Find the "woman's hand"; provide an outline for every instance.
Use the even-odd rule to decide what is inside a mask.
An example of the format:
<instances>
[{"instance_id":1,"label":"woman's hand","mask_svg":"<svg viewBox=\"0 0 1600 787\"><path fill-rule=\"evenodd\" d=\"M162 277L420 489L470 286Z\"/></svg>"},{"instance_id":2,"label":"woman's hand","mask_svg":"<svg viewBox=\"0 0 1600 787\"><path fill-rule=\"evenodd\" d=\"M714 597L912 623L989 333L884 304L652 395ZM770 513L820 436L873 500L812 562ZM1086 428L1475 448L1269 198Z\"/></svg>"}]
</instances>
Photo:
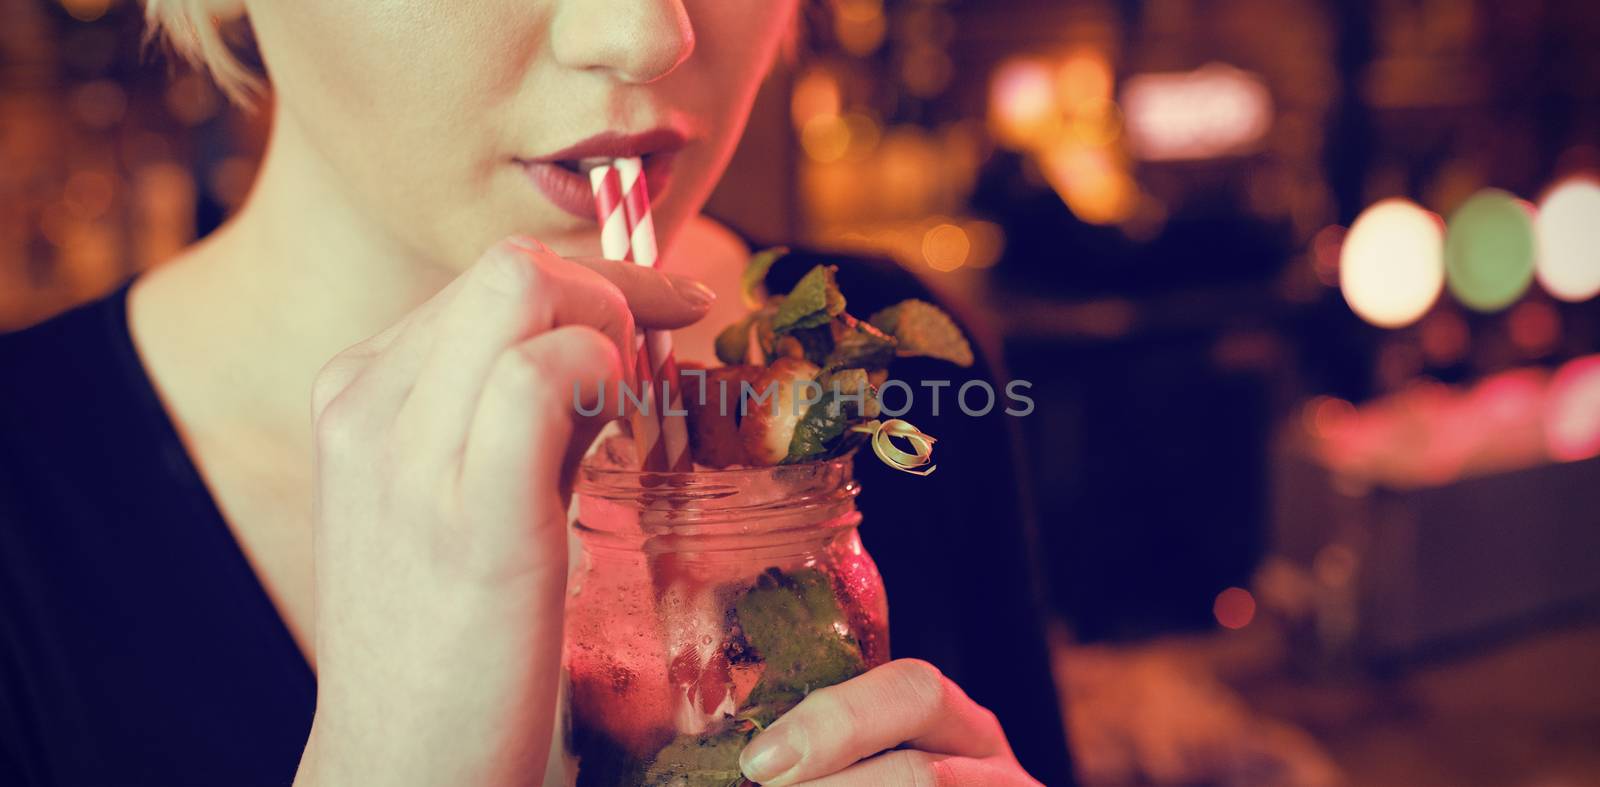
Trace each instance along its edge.
<instances>
[{"instance_id":1,"label":"woman's hand","mask_svg":"<svg viewBox=\"0 0 1600 787\"><path fill-rule=\"evenodd\" d=\"M885 664L843 683L814 691L745 747L740 764L746 777L766 787L782 787L799 784L833 787L880 785L944 786L949 785L1039 785L1019 765L994 714L972 701L963 691L928 662L904 658Z\"/></svg>"},{"instance_id":2,"label":"woman's hand","mask_svg":"<svg viewBox=\"0 0 1600 787\"><path fill-rule=\"evenodd\" d=\"M314 725L297 778L298 784L533 784L544 776L558 685L566 559L566 491L577 460L616 407L636 327L684 326L704 313L712 298L697 284L621 262L564 260L536 242L507 240L392 328L337 355L319 373L312 399L317 441L315 657L319 687ZM581 418L574 404L593 410L603 384L607 403L600 417Z\"/></svg>"}]
</instances>

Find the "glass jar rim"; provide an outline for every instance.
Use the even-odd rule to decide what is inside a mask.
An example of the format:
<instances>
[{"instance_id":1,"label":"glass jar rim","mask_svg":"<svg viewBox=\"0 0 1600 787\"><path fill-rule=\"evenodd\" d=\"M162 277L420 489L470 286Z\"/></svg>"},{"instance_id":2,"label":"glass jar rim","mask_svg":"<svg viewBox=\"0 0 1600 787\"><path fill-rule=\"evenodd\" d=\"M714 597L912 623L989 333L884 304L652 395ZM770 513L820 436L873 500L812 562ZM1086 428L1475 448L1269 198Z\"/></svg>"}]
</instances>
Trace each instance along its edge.
<instances>
[{"instance_id":1,"label":"glass jar rim","mask_svg":"<svg viewBox=\"0 0 1600 787\"><path fill-rule=\"evenodd\" d=\"M855 524L859 519L852 504L861 487L853 478L853 453L835 458L783 465L683 472L660 472L597 466L587 462L580 466L574 488L580 532L616 530L605 522L627 510L638 523L623 529L651 533L705 534ZM587 517L586 513L599 514L599 518Z\"/></svg>"},{"instance_id":2,"label":"glass jar rim","mask_svg":"<svg viewBox=\"0 0 1600 787\"><path fill-rule=\"evenodd\" d=\"M634 480L643 488L678 488L720 483L735 483L745 480L818 471L823 468L836 467L846 472L853 471L854 450L841 456L811 461L764 466L696 469L688 471L661 471L600 466L587 457L579 466L578 488L580 492L584 483L623 483Z\"/></svg>"}]
</instances>

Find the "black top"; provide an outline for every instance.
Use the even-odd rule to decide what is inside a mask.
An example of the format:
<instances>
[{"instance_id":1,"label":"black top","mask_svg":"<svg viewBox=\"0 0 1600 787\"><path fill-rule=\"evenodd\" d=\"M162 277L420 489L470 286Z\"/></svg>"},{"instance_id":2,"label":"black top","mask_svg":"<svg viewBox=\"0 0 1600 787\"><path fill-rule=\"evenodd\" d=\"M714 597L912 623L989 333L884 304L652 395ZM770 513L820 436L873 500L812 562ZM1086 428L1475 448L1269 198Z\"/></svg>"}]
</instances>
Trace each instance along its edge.
<instances>
[{"instance_id":1,"label":"black top","mask_svg":"<svg viewBox=\"0 0 1600 787\"><path fill-rule=\"evenodd\" d=\"M314 712L315 678L250 566L190 458L143 367L129 333L125 304L131 278L109 294L29 328L0 336L0 784L123 785L282 785L291 783ZM925 400L905 417L940 438L939 471L927 479L895 473L869 458L858 461L864 541L882 570L890 594L892 653L929 659L1000 717L1024 766L1048 785L1068 783L1069 772L1028 563L1004 415L967 419L955 408L952 387L935 418ZM857 314L922 292L909 278L876 265L850 263L839 276ZM909 363L895 374L904 380L950 376L958 387L969 373L945 365ZM772 277L797 277L809 266L786 259Z\"/></svg>"}]
</instances>

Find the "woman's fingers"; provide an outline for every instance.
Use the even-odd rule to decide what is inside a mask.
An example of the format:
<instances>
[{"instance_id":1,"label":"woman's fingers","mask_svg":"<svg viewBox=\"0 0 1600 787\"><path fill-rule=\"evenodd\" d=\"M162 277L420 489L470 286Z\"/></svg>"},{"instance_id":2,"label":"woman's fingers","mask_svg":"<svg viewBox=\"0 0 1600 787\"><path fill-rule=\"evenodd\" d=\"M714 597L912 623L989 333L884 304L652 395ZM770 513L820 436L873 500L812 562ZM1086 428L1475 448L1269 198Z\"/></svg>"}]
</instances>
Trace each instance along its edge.
<instances>
[{"instance_id":1,"label":"woman's fingers","mask_svg":"<svg viewBox=\"0 0 1600 787\"><path fill-rule=\"evenodd\" d=\"M391 422L420 373L446 315L457 324L470 321L497 285L508 284L517 290L521 264L537 262L586 269L599 276L587 278L601 289L611 289L598 281L602 278L621 293L637 324L647 328L684 326L704 316L715 295L696 281L627 263L594 258L562 259L533 238L515 237L501 241L472 267L386 330L341 352L319 372L312 398L312 418L318 419L332 399L357 386L366 410L384 423ZM584 299L578 299L569 311L581 312ZM539 295L530 288L524 295L530 299ZM497 269L496 265L507 265L512 271Z\"/></svg>"},{"instance_id":2,"label":"woman's fingers","mask_svg":"<svg viewBox=\"0 0 1600 787\"><path fill-rule=\"evenodd\" d=\"M631 263L595 258L570 258L571 262L581 265L599 274L622 291L628 302L638 327L642 329L668 329L684 327L700 319L715 301L715 292L696 280Z\"/></svg>"},{"instance_id":3,"label":"woman's fingers","mask_svg":"<svg viewBox=\"0 0 1600 787\"><path fill-rule=\"evenodd\" d=\"M968 787L975 784L990 787L1006 787L1012 785L1037 785L1036 781L1019 774L1018 770L1005 765L969 758L952 757L913 750L902 750L883 753L857 763L838 773L801 783L806 787L882 787L888 785L899 787Z\"/></svg>"},{"instance_id":4,"label":"woman's fingers","mask_svg":"<svg viewBox=\"0 0 1600 787\"><path fill-rule=\"evenodd\" d=\"M534 480L559 478L571 457L571 448L592 440L598 420L581 417L579 407L590 413L603 397L610 403L605 409L613 412L623 374L621 355L608 337L587 326L566 326L540 334L502 352L489 375L466 442L456 493L470 504L471 515L482 520L475 528L486 549L477 551L480 558L526 570L529 560L514 552L517 544L526 544L538 554L565 558L564 530L560 527L537 528L537 516L546 515L563 525L565 513L546 485ZM528 528L536 528L548 543L525 539ZM509 538L495 538L496 528L513 528L499 533Z\"/></svg>"},{"instance_id":5,"label":"woman's fingers","mask_svg":"<svg viewBox=\"0 0 1600 787\"><path fill-rule=\"evenodd\" d=\"M470 279L437 318L429 347L408 398L399 410L394 426L396 440L416 456L431 458L433 464L416 467L423 479L432 478L458 455L485 382L501 351L523 339L564 325L587 325L608 336L621 354L633 354L634 325L628 293L596 271L600 264L578 264L543 250L502 242L465 275ZM647 312L674 298L682 302L668 278L624 278L634 297Z\"/></svg>"},{"instance_id":6,"label":"woman's fingers","mask_svg":"<svg viewBox=\"0 0 1600 787\"><path fill-rule=\"evenodd\" d=\"M930 753L980 758L1010 751L995 715L970 700L962 690L926 661L906 659L890 662L840 684L814 691L757 737L744 749L740 765L749 779L771 787L790 785L842 771L853 763L903 744Z\"/></svg>"}]
</instances>

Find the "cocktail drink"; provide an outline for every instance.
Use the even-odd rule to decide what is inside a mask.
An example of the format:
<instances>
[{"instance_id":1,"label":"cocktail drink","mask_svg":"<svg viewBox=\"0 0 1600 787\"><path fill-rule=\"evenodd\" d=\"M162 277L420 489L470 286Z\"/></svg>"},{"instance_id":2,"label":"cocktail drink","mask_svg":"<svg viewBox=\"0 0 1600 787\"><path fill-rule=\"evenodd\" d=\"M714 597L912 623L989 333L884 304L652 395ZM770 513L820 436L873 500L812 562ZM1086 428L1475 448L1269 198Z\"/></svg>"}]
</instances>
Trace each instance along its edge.
<instances>
[{"instance_id":1,"label":"cocktail drink","mask_svg":"<svg viewBox=\"0 0 1600 787\"><path fill-rule=\"evenodd\" d=\"M739 752L751 738L812 691L852 677L888 659L887 608L879 572L860 542L851 456L782 466L681 473L647 473L605 465L602 453L582 467L576 489L576 529L582 549L572 570L566 609L567 747L576 764L578 785L739 785Z\"/></svg>"},{"instance_id":2,"label":"cocktail drink","mask_svg":"<svg viewBox=\"0 0 1600 787\"><path fill-rule=\"evenodd\" d=\"M975 361L971 348L949 314L916 298L885 306L863 319L849 313L832 265L815 265L785 293L763 293L765 276L786 254L776 249L753 255L740 282L749 315L721 331L714 344L721 367L679 366L666 332L647 332L630 365L647 390L628 414L632 440L605 441L580 469L575 491L577 554L571 573L565 623L565 749L578 786L667 785L726 787L743 783L738 756L748 741L815 690L844 681L888 660L887 610L881 578L858 538L852 458L862 446L899 471L929 475L934 438L898 418L881 419L878 394L894 358L923 355L967 366ZM657 258L646 183L638 160L597 162L590 172L606 257L653 267Z\"/></svg>"}]
</instances>

